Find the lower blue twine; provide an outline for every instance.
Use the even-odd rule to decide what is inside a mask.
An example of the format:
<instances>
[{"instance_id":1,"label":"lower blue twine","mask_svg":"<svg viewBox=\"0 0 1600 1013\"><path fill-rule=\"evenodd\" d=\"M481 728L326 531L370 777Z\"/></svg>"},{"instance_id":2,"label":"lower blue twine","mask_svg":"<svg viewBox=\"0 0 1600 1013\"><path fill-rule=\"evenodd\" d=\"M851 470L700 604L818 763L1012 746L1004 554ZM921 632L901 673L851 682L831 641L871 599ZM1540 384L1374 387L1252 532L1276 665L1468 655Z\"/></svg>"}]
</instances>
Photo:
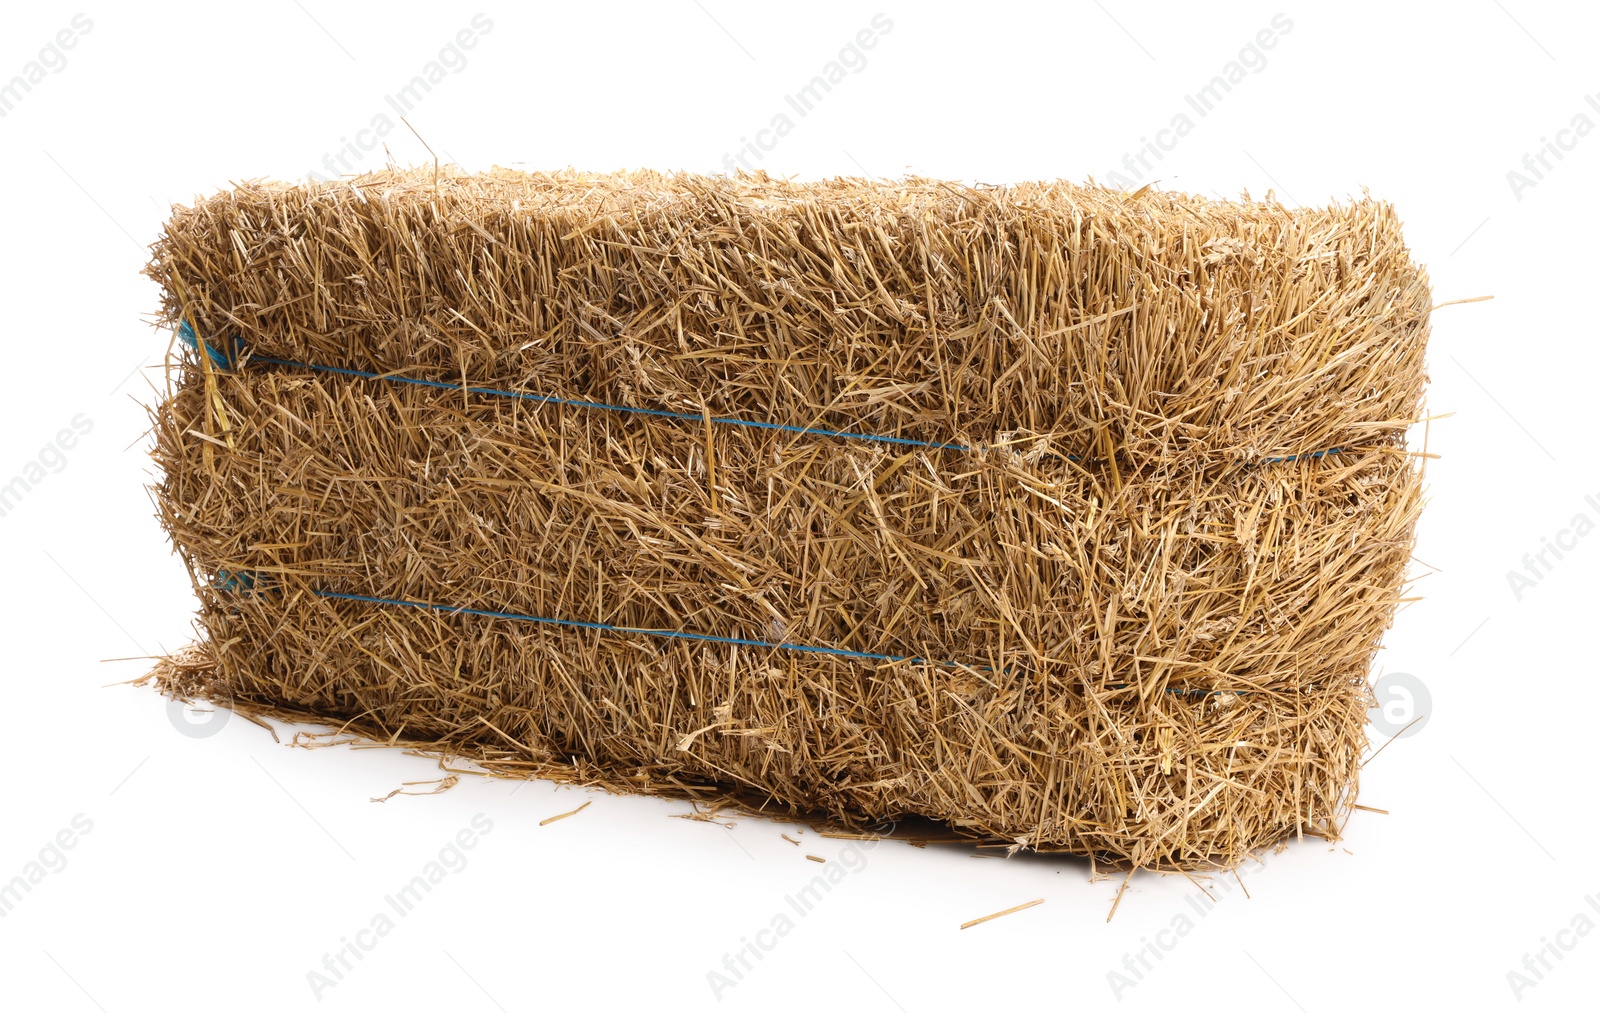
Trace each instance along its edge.
<instances>
[{"instance_id":1,"label":"lower blue twine","mask_svg":"<svg viewBox=\"0 0 1600 1013\"><path fill-rule=\"evenodd\" d=\"M952 661L941 661L912 656L890 655L825 646L763 641L745 638L609 624L590 621L560 619L508 612L320 590L313 590L318 597L381 605L414 608L450 615L465 615L632 635L641 635L696 642L734 645L883 662L918 664L954 668L968 668L988 672L996 671L988 666L974 666ZM1220 690L1190 690L1168 687L1164 692L1177 695L1216 695L1225 692ZM1112 684L1113 689L1129 688L1127 683ZM1251 691L1239 691L1243 695Z\"/></svg>"},{"instance_id":2,"label":"lower blue twine","mask_svg":"<svg viewBox=\"0 0 1600 1013\"><path fill-rule=\"evenodd\" d=\"M375 604L416 608L454 615L461 614L557 626L682 640L829 655L864 660L962 667L959 663L932 661L918 657L880 654L825 646L761 641L750 639L671 630L631 627L588 621L559 619L515 613L436 604L403 599L392 599L319 590L315 594L322 597Z\"/></svg>"}]
</instances>

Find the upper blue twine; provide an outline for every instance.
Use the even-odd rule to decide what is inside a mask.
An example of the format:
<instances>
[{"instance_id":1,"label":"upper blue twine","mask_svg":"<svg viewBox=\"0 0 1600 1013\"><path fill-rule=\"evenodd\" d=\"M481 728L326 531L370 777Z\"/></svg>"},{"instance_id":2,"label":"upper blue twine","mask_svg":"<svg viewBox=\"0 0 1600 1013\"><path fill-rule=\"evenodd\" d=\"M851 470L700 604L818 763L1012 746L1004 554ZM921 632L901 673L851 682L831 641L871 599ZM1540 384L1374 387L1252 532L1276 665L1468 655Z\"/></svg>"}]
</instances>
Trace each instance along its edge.
<instances>
[{"instance_id":1,"label":"upper blue twine","mask_svg":"<svg viewBox=\"0 0 1600 1013\"><path fill-rule=\"evenodd\" d=\"M483 395L515 398L533 402L697 422L704 422L805 435L841 438L931 449L974 452L984 449L955 443L924 441L902 437L790 425L733 417L721 417L634 406L619 405L493 388L472 386L261 356L252 356L250 361L360 378ZM231 368L244 352L243 342L235 337L228 352L204 343L204 350L213 365L221 370ZM1339 447L1309 453L1261 459L1260 463L1280 463L1341 453ZM197 351L202 347L188 321L184 319L179 326L179 336L188 347ZM1072 461L1083 460L1078 455L1050 455Z\"/></svg>"}]
</instances>

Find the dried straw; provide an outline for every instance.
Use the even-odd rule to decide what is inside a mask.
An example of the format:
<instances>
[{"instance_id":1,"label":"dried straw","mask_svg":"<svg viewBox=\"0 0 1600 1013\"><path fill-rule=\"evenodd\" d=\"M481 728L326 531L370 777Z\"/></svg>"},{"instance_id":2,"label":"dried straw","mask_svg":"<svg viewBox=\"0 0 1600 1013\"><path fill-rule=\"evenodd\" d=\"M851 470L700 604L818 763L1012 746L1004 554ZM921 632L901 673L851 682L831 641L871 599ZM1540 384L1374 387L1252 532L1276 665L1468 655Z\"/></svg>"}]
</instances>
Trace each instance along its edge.
<instances>
[{"instance_id":1,"label":"dried straw","mask_svg":"<svg viewBox=\"0 0 1600 1013\"><path fill-rule=\"evenodd\" d=\"M1403 444L1421 398L1430 293L1389 205L1366 199L1322 210L1050 184L973 188L939 181L786 183L759 176L434 174L431 169L301 185L249 183L175 211L148 271L164 287L163 322L188 322L214 349L243 349L231 365L186 355L155 415L158 513L193 574L205 644L153 673L167 691L469 758L494 772L703 799L860 829L916 814L971 840L1093 855L1131 868L1224 865L1296 831L1332 837L1353 802L1369 695L1365 673L1401 594L1420 498L1420 469ZM518 621L456 608L862 652L893 661ZM679 413L667 418L329 373L284 362ZM959 445L944 449L730 425L729 418ZM325 596L329 593L426 603L432 610Z\"/></svg>"}]
</instances>

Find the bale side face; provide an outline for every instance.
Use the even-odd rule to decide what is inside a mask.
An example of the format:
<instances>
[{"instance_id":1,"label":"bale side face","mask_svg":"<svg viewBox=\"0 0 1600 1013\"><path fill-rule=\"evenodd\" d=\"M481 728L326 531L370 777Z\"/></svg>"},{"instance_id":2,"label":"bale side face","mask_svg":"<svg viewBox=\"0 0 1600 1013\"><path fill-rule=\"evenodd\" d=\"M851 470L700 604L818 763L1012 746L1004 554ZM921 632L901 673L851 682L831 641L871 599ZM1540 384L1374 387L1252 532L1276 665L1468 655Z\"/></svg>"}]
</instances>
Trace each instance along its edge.
<instances>
[{"instance_id":1,"label":"bale side face","mask_svg":"<svg viewBox=\"0 0 1600 1013\"><path fill-rule=\"evenodd\" d=\"M1364 734L1367 668L1399 598L1420 498L1420 472L1402 446L1419 395L1428 292L1385 205L1310 211L1055 187L1008 193L937 186L829 185L805 191L747 180L516 178L445 180L438 195L411 178L302 190L245 187L175 217L153 269L204 335L239 334L251 355L649 406L949 440L954 426L971 451L933 450L639 417L245 362L228 371L189 362L156 418L161 518L194 572L210 647L205 666L167 670L177 689L226 695L247 709L325 720L475 758L503 771L586 780L622 790L729 795L860 826L915 813L977 838L1153 866L1227 864L1302 827L1331 831L1352 799ZM325 597L326 592L923 659L883 661L547 625ZM756 303L755 278L787 280L784 300ZM224 233L248 254L224 262L214 245ZM1337 446L1338 456L1263 462Z\"/></svg>"}]
</instances>

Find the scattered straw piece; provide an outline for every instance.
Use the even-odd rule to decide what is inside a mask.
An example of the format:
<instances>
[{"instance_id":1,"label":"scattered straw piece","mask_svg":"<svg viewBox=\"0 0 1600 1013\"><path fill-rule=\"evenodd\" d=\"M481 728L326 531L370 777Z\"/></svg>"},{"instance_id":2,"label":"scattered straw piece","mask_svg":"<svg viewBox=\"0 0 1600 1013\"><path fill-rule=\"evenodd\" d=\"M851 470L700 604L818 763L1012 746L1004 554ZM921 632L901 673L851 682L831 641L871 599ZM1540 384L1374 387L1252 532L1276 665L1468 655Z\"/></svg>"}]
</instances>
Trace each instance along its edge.
<instances>
[{"instance_id":1,"label":"scattered straw piece","mask_svg":"<svg viewBox=\"0 0 1600 1013\"><path fill-rule=\"evenodd\" d=\"M1133 874L1137 871L1137 867L1130 868L1119 888L1106 920L1108 924L1115 915Z\"/></svg>"},{"instance_id":2,"label":"scattered straw piece","mask_svg":"<svg viewBox=\"0 0 1600 1013\"><path fill-rule=\"evenodd\" d=\"M1217 898L1201 883L1192 875L1187 871L1180 870L1181 874L1210 899L1214 904L1217 903Z\"/></svg>"},{"instance_id":3,"label":"scattered straw piece","mask_svg":"<svg viewBox=\"0 0 1600 1013\"><path fill-rule=\"evenodd\" d=\"M441 793L454 787L460 781L458 776L453 774L437 779L403 782L403 787L394 789L384 796L370 799L374 802L385 802L397 795L432 795ZM431 789L424 791L410 791L405 788L419 785L434 785Z\"/></svg>"},{"instance_id":4,"label":"scattered straw piece","mask_svg":"<svg viewBox=\"0 0 1600 1013\"><path fill-rule=\"evenodd\" d=\"M817 856L809 854L805 856L808 860L819 863L825 863L827 859Z\"/></svg>"},{"instance_id":5,"label":"scattered straw piece","mask_svg":"<svg viewBox=\"0 0 1600 1013\"><path fill-rule=\"evenodd\" d=\"M991 920L1005 916L1044 903L1044 899L1040 898L963 923L959 928L963 930Z\"/></svg>"},{"instance_id":6,"label":"scattered straw piece","mask_svg":"<svg viewBox=\"0 0 1600 1013\"><path fill-rule=\"evenodd\" d=\"M591 805L593 800L585 802L577 808L568 812L552 816L540 821L539 826L544 826L569 817L574 815Z\"/></svg>"}]
</instances>

